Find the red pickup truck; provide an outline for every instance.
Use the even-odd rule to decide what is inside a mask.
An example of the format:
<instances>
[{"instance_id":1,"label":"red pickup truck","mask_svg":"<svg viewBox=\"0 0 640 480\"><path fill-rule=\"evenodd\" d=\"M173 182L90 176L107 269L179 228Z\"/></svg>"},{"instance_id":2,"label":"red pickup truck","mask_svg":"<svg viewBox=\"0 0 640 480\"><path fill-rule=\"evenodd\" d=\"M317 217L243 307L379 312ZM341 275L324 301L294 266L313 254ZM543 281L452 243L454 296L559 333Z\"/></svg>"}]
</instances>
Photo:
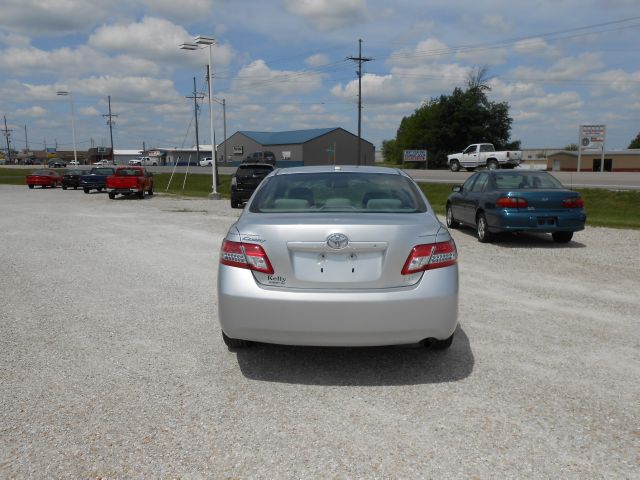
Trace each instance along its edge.
<instances>
[{"instance_id":1,"label":"red pickup truck","mask_svg":"<svg viewBox=\"0 0 640 480\"><path fill-rule=\"evenodd\" d=\"M114 199L118 194L127 195L137 195L140 199L144 198L145 190L149 195L153 195L153 181L152 174L148 172L143 166L121 166L116 169L115 174L106 178L106 186L108 193L110 199Z\"/></svg>"}]
</instances>

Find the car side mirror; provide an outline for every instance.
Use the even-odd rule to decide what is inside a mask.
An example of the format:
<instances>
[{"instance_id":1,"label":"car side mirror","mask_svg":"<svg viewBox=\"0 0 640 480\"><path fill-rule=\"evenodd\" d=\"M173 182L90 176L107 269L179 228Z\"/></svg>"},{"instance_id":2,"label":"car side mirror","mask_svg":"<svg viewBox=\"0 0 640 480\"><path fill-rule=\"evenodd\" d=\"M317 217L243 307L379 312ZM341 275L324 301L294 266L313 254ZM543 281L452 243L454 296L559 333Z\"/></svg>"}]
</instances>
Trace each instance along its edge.
<instances>
[{"instance_id":1,"label":"car side mirror","mask_svg":"<svg viewBox=\"0 0 640 480\"><path fill-rule=\"evenodd\" d=\"M463 188L462 185L457 185L452 188L453 192L457 192L458 193L462 192Z\"/></svg>"}]
</instances>

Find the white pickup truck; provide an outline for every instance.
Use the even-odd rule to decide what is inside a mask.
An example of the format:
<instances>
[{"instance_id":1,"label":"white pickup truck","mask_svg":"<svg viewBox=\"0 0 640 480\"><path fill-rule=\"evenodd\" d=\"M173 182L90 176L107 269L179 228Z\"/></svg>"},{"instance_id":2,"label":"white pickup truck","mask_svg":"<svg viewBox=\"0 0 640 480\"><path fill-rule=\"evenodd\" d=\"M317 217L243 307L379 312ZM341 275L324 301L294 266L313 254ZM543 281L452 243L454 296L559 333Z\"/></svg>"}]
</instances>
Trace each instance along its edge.
<instances>
[{"instance_id":1,"label":"white pickup truck","mask_svg":"<svg viewBox=\"0 0 640 480\"><path fill-rule=\"evenodd\" d=\"M447 163L452 172L458 172L463 166L467 170L471 171L480 166L485 166L489 169L506 168L512 168L519 165L522 158L522 151L495 151L493 144L485 143L469 145L463 152L447 155Z\"/></svg>"},{"instance_id":2,"label":"white pickup truck","mask_svg":"<svg viewBox=\"0 0 640 480\"><path fill-rule=\"evenodd\" d=\"M129 160L129 165L148 166L155 166L158 164L157 159L153 158L153 159L147 156L140 156L142 157L138 157L135 159Z\"/></svg>"}]
</instances>

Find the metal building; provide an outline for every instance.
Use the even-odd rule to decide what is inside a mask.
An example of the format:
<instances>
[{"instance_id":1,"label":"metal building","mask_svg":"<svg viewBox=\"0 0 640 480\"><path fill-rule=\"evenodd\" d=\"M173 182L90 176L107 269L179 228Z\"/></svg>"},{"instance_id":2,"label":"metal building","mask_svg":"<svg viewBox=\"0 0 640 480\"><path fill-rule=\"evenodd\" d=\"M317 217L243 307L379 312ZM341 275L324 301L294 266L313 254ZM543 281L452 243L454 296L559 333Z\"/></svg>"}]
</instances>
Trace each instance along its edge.
<instances>
[{"instance_id":1,"label":"metal building","mask_svg":"<svg viewBox=\"0 0 640 480\"><path fill-rule=\"evenodd\" d=\"M268 151L274 153L278 167L322 165L332 164L343 165L373 165L375 160L375 148L371 142L361 139L360 154L362 160L358 163L358 136L341 128L340 127L274 132L238 131L222 143L218 145L217 152L219 164L231 163L236 165L255 152Z\"/></svg>"}]
</instances>

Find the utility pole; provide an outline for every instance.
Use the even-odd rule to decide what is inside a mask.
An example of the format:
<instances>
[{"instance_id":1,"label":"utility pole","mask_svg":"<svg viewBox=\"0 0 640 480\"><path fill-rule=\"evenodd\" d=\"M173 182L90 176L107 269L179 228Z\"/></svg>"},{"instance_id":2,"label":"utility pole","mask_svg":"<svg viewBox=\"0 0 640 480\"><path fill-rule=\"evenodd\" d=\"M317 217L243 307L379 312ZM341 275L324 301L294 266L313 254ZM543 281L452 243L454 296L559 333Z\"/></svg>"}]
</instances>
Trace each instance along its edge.
<instances>
[{"instance_id":1,"label":"utility pole","mask_svg":"<svg viewBox=\"0 0 640 480\"><path fill-rule=\"evenodd\" d=\"M115 157L113 147L113 142L112 125L114 124L113 119L113 118L119 116L115 114L112 114L111 109L110 96L108 96L108 109L109 113L107 114L103 114L102 116L107 118L107 124L109 125L110 135L111 150L112 160L116 161L115 160Z\"/></svg>"},{"instance_id":2,"label":"utility pole","mask_svg":"<svg viewBox=\"0 0 640 480\"><path fill-rule=\"evenodd\" d=\"M223 113L223 124L224 146L224 160L226 163L228 158L227 155L227 139L226 118L226 99L222 99Z\"/></svg>"},{"instance_id":3,"label":"utility pole","mask_svg":"<svg viewBox=\"0 0 640 480\"><path fill-rule=\"evenodd\" d=\"M197 100L205 97L201 94L199 95L196 90L196 77L193 77L193 96L185 97L190 99L193 98L194 102L195 125L196 145L197 156L196 161L196 165L199 165L200 159L199 135L198 124L198 109ZM215 144L212 147L212 152L215 156ZM214 162L215 165L215 157L212 157Z\"/></svg>"},{"instance_id":4,"label":"utility pole","mask_svg":"<svg viewBox=\"0 0 640 480\"><path fill-rule=\"evenodd\" d=\"M7 149L6 160L5 164L10 164L11 162L11 156L10 141L11 129L8 129L7 125L6 114L4 117L4 134L6 141Z\"/></svg>"},{"instance_id":5,"label":"utility pole","mask_svg":"<svg viewBox=\"0 0 640 480\"><path fill-rule=\"evenodd\" d=\"M27 127L28 126L24 125L25 137L25 152L28 153L29 151L28 139L27 132Z\"/></svg>"},{"instance_id":6,"label":"utility pole","mask_svg":"<svg viewBox=\"0 0 640 480\"><path fill-rule=\"evenodd\" d=\"M357 165L361 165L361 125L362 95L361 89L362 75L362 63L367 62L372 60L372 58L362 57L362 39L359 39L359 52L358 57L347 57L347 59L358 62L358 71L356 72L358 76L358 135L357 158Z\"/></svg>"}]
</instances>

